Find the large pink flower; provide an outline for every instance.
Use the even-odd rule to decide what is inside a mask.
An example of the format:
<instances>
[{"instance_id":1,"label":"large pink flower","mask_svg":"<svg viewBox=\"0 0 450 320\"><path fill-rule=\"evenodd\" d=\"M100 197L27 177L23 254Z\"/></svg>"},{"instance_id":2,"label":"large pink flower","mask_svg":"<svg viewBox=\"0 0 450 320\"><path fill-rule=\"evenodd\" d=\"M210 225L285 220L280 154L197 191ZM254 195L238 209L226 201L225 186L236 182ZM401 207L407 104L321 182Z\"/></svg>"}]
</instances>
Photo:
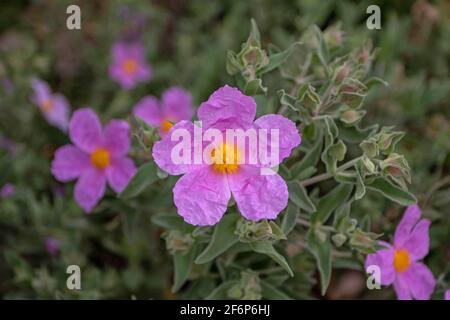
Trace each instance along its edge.
<instances>
[{"instance_id":1,"label":"large pink flower","mask_svg":"<svg viewBox=\"0 0 450 320\"><path fill-rule=\"evenodd\" d=\"M109 68L109 74L111 78L119 83L123 89L128 90L133 88L138 83L148 81L152 75L152 70L145 60L144 48L139 42L127 42L119 41L112 47L112 62Z\"/></svg>"},{"instance_id":2,"label":"large pink flower","mask_svg":"<svg viewBox=\"0 0 450 320\"><path fill-rule=\"evenodd\" d=\"M392 284L399 300L409 300L413 299L422 300L428 300L433 292L435 287L436 282L433 275L426 265L419 261L427 255L429 250L429 229L430 221L427 219L420 219L421 213L420 208L416 205L411 205L407 209L400 223L397 227L394 237L394 243L392 246L388 243L382 242L380 243L387 248L379 250L375 253L368 255L365 262L366 268L372 265L380 267L382 285L390 285Z\"/></svg>"},{"instance_id":3,"label":"large pink flower","mask_svg":"<svg viewBox=\"0 0 450 320\"><path fill-rule=\"evenodd\" d=\"M179 164L172 159L172 152L178 142L171 136L182 129L188 133L190 137L194 137L194 123L187 121L181 121L174 125L167 135L153 146L153 157L160 168L172 175L183 175L174 186L174 202L180 215L190 224L203 226L216 224L226 211L228 203L232 194L242 215L249 220L258 221L262 219L275 219L280 212L286 207L288 200L288 191L286 183L281 176L274 172L269 175L261 175L261 168L270 167L259 162L255 164L247 161L235 161L243 152L247 157L252 150L241 150L231 141L216 145L212 144L200 146L202 152L209 149L212 163L183 163ZM270 166L278 165L285 158L289 156L293 148L300 144L301 138L295 125L291 120L279 115L267 115L255 120L256 110L256 104L253 98L242 94L238 89L226 86L214 92L207 101L201 104L198 111L198 118L202 123L202 130L215 129L223 133L228 129L279 129L279 156L276 163L270 163ZM214 157L219 154L224 158L219 160ZM194 146L192 154L196 153Z\"/></svg>"},{"instance_id":4,"label":"large pink flower","mask_svg":"<svg viewBox=\"0 0 450 320\"><path fill-rule=\"evenodd\" d=\"M66 133L69 121L69 115L70 107L68 102L64 96L58 93L54 94L51 91L47 83L41 80L37 79L32 79L32 86L34 93L32 97L32 101L39 107L42 113L46 119L51 125L55 126Z\"/></svg>"},{"instance_id":5,"label":"large pink flower","mask_svg":"<svg viewBox=\"0 0 450 320\"><path fill-rule=\"evenodd\" d=\"M64 182L78 179L75 188L75 199L85 212L90 212L105 194L106 181L115 192L121 192L127 185L129 181L136 171L136 167L131 159L126 156L130 148L129 126L127 122L122 120L111 120L102 131L101 124L95 112L88 108L77 110L73 115L69 127L70 138L74 145L65 145L56 150L51 169L52 173L57 180Z\"/></svg>"},{"instance_id":6,"label":"large pink flower","mask_svg":"<svg viewBox=\"0 0 450 320\"><path fill-rule=\"evenodd\" d=\"M167 134L171 127L176 123L182 120L191 120L193 112L192 97L189 92L179 87L172 87L164 92L160 101L159 102L155 96L146 96L139 101L133 109L133 113L143 119L148 124L155 127L159 127L161 135Z\"/></svg>"}]
</instances>

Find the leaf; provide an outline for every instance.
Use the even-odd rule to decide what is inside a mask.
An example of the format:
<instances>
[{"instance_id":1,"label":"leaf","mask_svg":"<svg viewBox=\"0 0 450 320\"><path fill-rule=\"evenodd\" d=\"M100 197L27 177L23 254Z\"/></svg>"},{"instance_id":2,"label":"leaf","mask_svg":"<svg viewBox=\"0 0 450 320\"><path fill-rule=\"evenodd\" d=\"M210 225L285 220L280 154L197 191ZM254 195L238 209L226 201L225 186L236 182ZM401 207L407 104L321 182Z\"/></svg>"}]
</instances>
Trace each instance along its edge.
<instances>
[{"instance_id":1,"label":"leaf","mask_svg":"<svg viewBox=\"0 0 450 320\"><path fill-rule=\"evenodd\" d=\"M329 50L325 40L323 36L323 34L319 27L318 28L315 24L313 28L313 29L317 39L318 39L319 43L319 47L318 47L316 52L319 59L326 71L328 76L330 76L330 71L328 66L329 56Z\"/></svg>"},{"instance_id":2,"label":"leaf","mask_svg":"<svg viewBox=\"0 0 450 320\"><path fill-rule=\"evenodd\" d=\"M302 44L298 42L294 42L290 47L283 51L278 53L273 54L269 56L269 63L263 67L261 69L257 70L256 75L259 76L271 71L281 65L293 52L295 48L295 46Z\"/></svg>"},{"instance_id":3,"label":"leaf","mask_svg":"<svg viewBox=\"0 0 450 320\"><path fill-rule=\"evenodd\" d=\"M180 251L173 253L174 273L174 283L172 287L172 292L177 292L183 285L187 280L191 272L195 257L198 250L198 246L192 245L188 252L184 254Z\"/></svg>"},{"instance_id":4,"label":"leaf","mask_svg":"<svg viewBox=\"0 0 450 320\"><path fill-rule=\"evenodd\" d=\"M318 203L316 212L312 214L311 220L314 224L319 222L324 223L327 221L333 211L348 199L353 189L353 185L349 184L340 184L320 199Z\"/></svg>"},{"instance_id":5,"label":"leaf","mask_svg":"<svg viewBox=\"0 0 450 320\"><path fill-rule=\"evenodd\" d=\"M296 111L298 111L298 108L296 104L297 102L297 98L292 96L292 95L287 94L284 89L282 89L276 92L279 98L281 104L284 105L288 106L291 110Z\"/></svg>"},{"instance_id":6,"label":"leaf","mask_svg":"<svg viewBox=\"0 0 450 320\"><path fill-rule=\"evenodd\" d=\"M391 200L405 206L413 204L417 202L417 200L414 195L407 191L402 189L399 187L394 185L390 182L385 179L381 178L377 178L370 182L365 184L368 189L376 191L380 193Z\"/></svg>"},{"instance_id":7,"label":"leaf","mask_svg":"<svg viewBox=\"0 0 450 320\"><path fill-rule=\"evenodd\" d=\"M291 202L288 202L288 206L285 213L284 213L281 224L281 228L285 235L289 234L292 231L296 224L297 219L299 215L300 211L298 206Z\"/></svg>"},{"instance_id":8,"label":"leaf","mask_svg":"<svg viewBox=\"0 0 450 320\"><path fill-rule=\"evenodd\" d=\"M291 167L291 172L292 176L298 176L301 172L305 171L308 167L316 167L318 161L319 161L322 149L323 142L322 141L322 135L323 134L319 133L314 144L311 148L311 149L306 152L302 160Z\"/></svg>"},{"instance_id":9,"label":"leaf","mask_svg":"<svg viewBox=\"0 0 450 320\"><path fill-rule=\"evenodd\" d=\"M305 188L301 186L298 182L299 181L290 181L286 184L288 184L289 195L289 199L296 205L300 208L310 213L316 212L316 208L310 199Z\"/></svg>"},{"instance_id":10,"label":"leaf","mask_svg":"<svg viewBox=\"0 0 450 320\"><path fill-rule=\"evenodd\" d=\"M239 284L239 280L227 280L229 281L225 281L222 283L217 287L206 297L205 296L205 300L222 300L229 299L227 292L233 287Z\"/></svg>"},{"instance_id":11,"label":"leaf","mask_svg":"<svg viewBox=\"0 0 450 320\"><path fill-rule=\"evenodd\" d=\"M165 229L172 230L178 230L187 233L187 232L191 232L194 230L194 226L191 225L186 223L179 215L169 214L158 214L153 216L152 215L151 222Z\"/></svg>"},{"instance_id":12,"label":"leaf","mask_svg":"<svg viewBox=\"0 0 450 320\"><path fill-rule=\"evenodd\" d=\"M260 94L265 94L267 90L267 88L263 86L262 81L261 79L255 79L248 82L246 84L244 90L245 94L248 95L252 96Z\"/></svg>"},{"instance_id":13,"label":"leaf","mask_svg":"<svg viewBox=\"0 0 450 320\"><path fill-rule=\"evenodd\" d=\"M370 136L378 130L378 124L376 124L362 129L357 126L354 126L350 127L343 125L338 125L339 131L339 137L346 142L351 143L359 143L365 139L369 136Z\"/></svg>"},{"instance_id":14,"label":"leaf","mask_svg":"<svg viewBox=\"0 0 450 320\"><path fill-rule=\"evenodd\" d=\"M158 180L157 167L154 162L148 162L140 167L137 172L133 177L128 185L118 196L119 198L124 199L129 199L138 196L145 188L149 186L153 183Z\"/></svg>"},{"instance_id":15,"label":"leaf","mask_svg":"<svg viewBox=\"0 0 450 320\"><path fill-rule=\"evenodd\" d=\"M260 283L262 291L262 297L267 299L274 300L290 300L294 299L292 298L269 283L263 280L260 280Z\"/></svg>"},{"instance_id":16,"label":"leaf","mask_svg":"<svg viewBox=\"0 0 450 320\"><path fill-rule=\"evenodd\" d=\"M323 242L321 242L314 229L310 229L308 232L307 237L308 248L315 258L319 272L321 280L321 294L325 295L327 289L330 281L332 268L331 259L331 252L332 246L328 238Z\"/></svg>"},{"instance_id":17,"label":"leaf","mask_svg":"<svg viewBox=\"0 0 450 320\"><path fill-rule=\"evenodd\" d=\"M271 258L287 271L290 276L293 277L293 273L285 257L278 253L273 246L272 242L268 240L263 240L265 241L261 241L253 242L249 243L250 247L256 252L267 255Z\"/></svg>"},{"instance_id":18,"label":"leaf","mask_svg":"<svg viewBox=\"0 0 450 320\"><path fill-rule=\"evenodd\" d=\"M198 264L202 264L208 262L212 260L224 252L236 243L238 242L239 238L235 233L237 220L240 218L238 214L226 214L222 219L219 224L215 227L214 232L208 245L202 253L196 258L195 263Z\"/></svg>"}]
</instances>

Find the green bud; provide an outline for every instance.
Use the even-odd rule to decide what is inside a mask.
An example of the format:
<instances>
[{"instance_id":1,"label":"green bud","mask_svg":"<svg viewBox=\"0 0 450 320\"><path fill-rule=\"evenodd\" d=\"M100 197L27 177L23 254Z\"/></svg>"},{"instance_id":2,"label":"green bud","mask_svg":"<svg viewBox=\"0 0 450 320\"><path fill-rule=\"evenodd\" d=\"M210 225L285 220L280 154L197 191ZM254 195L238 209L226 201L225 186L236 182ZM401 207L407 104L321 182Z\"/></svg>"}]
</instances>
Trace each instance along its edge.
<instances>
[{"instance_id":1,"label":"green bud","mask_svg":"<svg viewBox=\"0 0 450 320\"><path fill-rule=\"evenodd\" d=\"M337 247L341 247L345 242L347 239L347 238L344 234L340 233L333 235L331 238L333 242Z\"/></svg>"},{"instance_id":2,"label":"green bud","mask_svg":"<svg viewBox=\"0 0 450 320\"><path fill-rule=\"evenodd\" d=\"M404 135L404 133L402 132L391 131L391 127L384 127L378 135L378 145L380 150L384 151L385 155L390 153L394 150L396 145L401 139Z\"/></svg>"},{"instance_id":3,"label":"green bud","mask_svg":"<svg viewBox=\"0 0 450 320\"><path fill-rule=\"evenodd\" d=\"M379 150L377 142L373 137L371 137L361 142L360 146L364 153L368 158L373 158L379 155Z\"/></svg>"},{"instance_id":4,"label":"green bud","mask_svg":"<svg viewBox=\"0 0 450 320\"><path fill-rule=\"evenodd\" d=\"M239 282L228 290L227 293L228 297L233 299L252 300L258 300L262 298L261 294L262 290L260 284L260 280L258 274L250 270L241 272L241 278Z\"/></svg>"},{"instance_id":5,"label":"green bud","mask_svg":"<svg viewBox=\"0 0 450 320\"><path fill-rule=\"evenodd\" d=\"M376 249L377 242L376 239L377 239L382 235L370 232L366 232L359 228L358 228L351 234L349 243L351 247L357 250L362 253L366 254L374 252Z\"/></svg>"},{"instance_id":6,"label":"green bud","mask_svg":"<svg viewBox=\"0 0 450 320\"><path fill-rule=\"evenodd\" d=\"M376 172L376 167L374 163L365 155L364 155L361 160L361 162L363 165L363 167L367 173L371 174L375 174Z\"/></svg>"},{"instance_id":7,"label":"green bud","mask_svg":"<svg viewBox=\"0 0 450 320\"><path fill-rule=\"evenodd\" d=\"M286 239L286 237L281 229L274 222L270 222L270 223L266 220L255 222L241 219L238 223L235 233L238 235L240 242L251 242L265 240L282 240Z\"/></svg>"},{"instance_id":8,"label":"green bud","mask_svg":"<svg viewBox=\"0 0 450 320\"><path fill-rule=\"evenodd\" d=\"M176 253L174 252L179 252L186 253L190 248L193 242L193 239L190 234L184 234L177 230L174 230L170 231L164 235L166 243L167 250L172 254Z\"/></svg>"},{"instance_id":9,"label":"green bud","mask_svg":"<svg viewBox=\"0 0 450 320\"><path fill-rule=\"evenodd\" d=\"M407 161L404 156L396 153L391 153L386 159L380 162L380 167L384 173L393 177L394 178L402 178L411 183L410 168Z\"/></svg>"},{"instance_id":10,"label":"green bud","mask_svg":"<svg viewBox=\"0 0 450 320\"><path fill-rule=\"evenodd\" d=\"M304 88L304 92L298 92L302 94L299 100L300 104L308 109L313 110L320 104L320 96L316 93L315 88L310 85L308 85L308 86Z\"/></svg>"},{"instance_id":11,"label":"green bud","mask_svg":"<svg viewBox=\"0 0 450 320\"><path fill-rule=\"evenodd\" d=\"M364 110L357 110L350 109L343 111L340 115L340 120L344 123L348 125L354 125L358 123L364 116L366 113L366 111Z\"/></svg>"}]
</instances>

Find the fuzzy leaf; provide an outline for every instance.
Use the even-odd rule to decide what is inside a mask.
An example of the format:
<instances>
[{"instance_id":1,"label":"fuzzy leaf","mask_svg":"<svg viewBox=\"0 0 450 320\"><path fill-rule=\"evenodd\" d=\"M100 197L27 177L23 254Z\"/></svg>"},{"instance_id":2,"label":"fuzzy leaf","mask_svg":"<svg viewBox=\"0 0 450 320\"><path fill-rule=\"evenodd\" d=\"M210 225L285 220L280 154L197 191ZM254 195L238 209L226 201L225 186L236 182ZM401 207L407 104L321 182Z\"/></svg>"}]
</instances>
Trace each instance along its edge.
<instances>
[{"instance_id":1,"label":"fuzzy leaf","mask_svg":"<svg viewBox=\"0 0 450 320\"><path fill-rule=\"evenodd\" d=\"M249 244L254 251L263 254L267 255L280 265L282 268L286 270L291 277L293 277L293 273L285 257L278 253L273 246L272 242L268 240L263 240L265 241L250 242Z\"/></svg>"},{"instance_id":2,"label":"fuzzy leaf","mask_svg":"<svg viewBox=\"0 0 450 320\"><path fill-rule=\"evenodd\" d=\"M133 198L137 196L144 191L145 187L146 188L159 179L158 177L156 164L153 162L148 162L140 167L125 189L118 195L119 198L124 199L128 199Z\"/></svg>"}]
</instances>

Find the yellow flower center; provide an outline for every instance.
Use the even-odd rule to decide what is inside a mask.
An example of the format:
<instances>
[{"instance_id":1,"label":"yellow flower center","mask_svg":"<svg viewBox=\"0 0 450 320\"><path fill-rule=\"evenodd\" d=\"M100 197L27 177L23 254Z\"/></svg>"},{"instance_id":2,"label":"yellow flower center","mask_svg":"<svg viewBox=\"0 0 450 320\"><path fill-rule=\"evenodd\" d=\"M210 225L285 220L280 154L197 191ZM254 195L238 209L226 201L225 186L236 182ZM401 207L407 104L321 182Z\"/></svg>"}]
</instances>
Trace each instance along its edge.
<instances>
[{"instance_id":1,"label":"yellow flower center","mask_svg":"<svg viewBox=\"0 0 450 320\"><path fill-rule=\"evenodd\" d=\"M91 163L97 168L102 170L109 166L110 162L110 154L107 150L102 148L98 148L93 152L91 154Z\"/></svg>"},{"instance_id":2,"label":"yellow flower center","mask_svg":"<svg viewBox=\"0 0 450 320\"><path fill-rule=\"evenodd\" d=\"M232 173L238 171L238 162L240 157L239 152L236 146L227 144L222 144L214 149L211 153L211 158L213 162L212 166L214 170L220 173Z\"/></svg>"},{"instance_id":3,"label":"yellow flower center","mask_svg":"<svg viewBox=\"0 0 450 320\"><path fill-rule=\"evenodd\" d=\"M411 263L410 257L408 251L404 249L399 249L401 250L396 250L394 254L394 262L393 262L395 270L398 272L404 272L407 270Z\"/></svg>"},{"instance_id":4,"label":"yellow flower center","mask_svg":"<svg viewBox=\"0 0 450 320\"><path fill-rule=\"evenodd\" d=\"M167 119L165 119L161 124L161 129L164 133L168 133L170 129L174 126L174 123Z\"/></svg>"},{"instance_id":5,"label":"yellow flower center","mask_svg":"<svg viewBox=\"0 0 450 320\"><path fill-rule=\"evenodd\" d=\"M129 74L127 75L131 75L133 74L137 71L138 65L135 59L129 58L123 62L123 63L122 67L125 73Z\"/></svg>"},{"instance_id":6,"label":"yellow flower center","mask_svg":"<svg viewBox=\"0 0 450 320\"><path fill-rule=\"evenodd\" d=\"M44 100L41 107L44 112L48 112L53 109L53 107L54 105L52 100L50 99L46 99L48 100Z\"/></svg>"}]
</instances>

